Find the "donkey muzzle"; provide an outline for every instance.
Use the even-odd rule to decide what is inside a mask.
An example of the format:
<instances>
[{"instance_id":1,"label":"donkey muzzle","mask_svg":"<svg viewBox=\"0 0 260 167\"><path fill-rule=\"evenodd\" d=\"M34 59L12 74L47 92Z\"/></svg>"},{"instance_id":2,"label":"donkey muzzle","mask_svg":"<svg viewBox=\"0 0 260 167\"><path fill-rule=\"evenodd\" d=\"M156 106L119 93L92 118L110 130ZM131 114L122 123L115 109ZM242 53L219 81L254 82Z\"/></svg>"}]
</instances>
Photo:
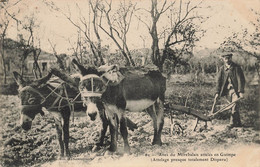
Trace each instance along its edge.
<instances>
[{"instance_id":1,"label":"donkey muzzle","mask_svg":"<svg viewBox=\"0 0 260 167\"><path fill-rule=\"evenodd\" d=\"M90 102L90 103L87 104L87 111L86 112L88 116L89 116L92 121L94 121L96 119L98 111L98 109L95 103Z\"/></svg>"},{"instance_id":2,"label":"donkey muzzle","mask_svg":"<svg viewBox=\"0 0 260 167\"><path fill-rule=\"evenodd\" d=\"M33 122L23 122L21 126L23 130L27 131L31 129L32 123Z\"/></svg>"}]
</instances>

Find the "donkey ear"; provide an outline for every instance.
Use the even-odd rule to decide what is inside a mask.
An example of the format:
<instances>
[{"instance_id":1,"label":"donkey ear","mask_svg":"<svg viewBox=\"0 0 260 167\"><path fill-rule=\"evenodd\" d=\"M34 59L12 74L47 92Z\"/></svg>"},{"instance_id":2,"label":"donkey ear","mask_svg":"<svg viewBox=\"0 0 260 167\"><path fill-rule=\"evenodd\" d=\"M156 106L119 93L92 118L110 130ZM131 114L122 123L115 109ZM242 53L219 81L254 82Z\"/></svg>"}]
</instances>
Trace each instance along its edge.
<instances>
[{"instance_id":1,"label":"donkey ear","mask_svg":"<svg viewBox=\"0 0 260 167\"><path fill-rule=\"evenodd\" d=\"M39 86L46 83L51 77L52 76L52 72L49 72L48 75L47 75L44 77L35 81L34 80L34 85L37 86Z\"/></svg>"},{"instance_id":2,"label":"donkey ear","mask_svg":"<svg viewBox=\"0 0 260 167\"><path fill-rule=\"evenodd\" d=\"M76 59L72 59L72 63L77 64L79 64L77 60Z\"/></svg>"},{"instance_id":3,"label":"donkey ear","mask_svg":"<svg viewBox=\"0 0 260 167\"><path fill-rule=\"evenodd\" d=\"M13 73L15 80L18 85L24 86L25 82L22 77L18 72L14 71Z\"/></svg>"},{"instance_id":4,"label":"donkey ear","mask_svg":"<svg viewBox=\"0 0 260 167\"><path fill-rule=\"evenodd\" d=\"M73 59L72 62L73 63L76 65L82 75L86 75L87 74L87 70L83 65L79 64L77 60L75 59Z\"/></svg>"}]
</instances>

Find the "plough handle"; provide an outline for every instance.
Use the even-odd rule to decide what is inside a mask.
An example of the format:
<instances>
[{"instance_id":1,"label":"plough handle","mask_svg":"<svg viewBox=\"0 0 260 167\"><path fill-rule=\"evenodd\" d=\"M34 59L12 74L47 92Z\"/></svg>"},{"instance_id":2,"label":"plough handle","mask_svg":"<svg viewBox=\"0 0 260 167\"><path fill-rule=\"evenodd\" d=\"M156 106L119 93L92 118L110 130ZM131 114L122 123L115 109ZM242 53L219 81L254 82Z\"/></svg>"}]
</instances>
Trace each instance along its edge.
<instances>
[{"instance_id":1,"label":"plough handle","mask_svg":"<svg viewBox=\"0 0 260 167\"><path fill-rule=\"evenodd\" d=\"M217 101L217 97L215 97L214 100L210 114L211 116L214 112L215 106Z\"/></svg>"},{"instance_id":2,"label":"plough handle","mask_svg":"<svg viewBox=\"0 0 260 167\"><path fill-rule=\"evenodd\" d=\"M209 115L209 116L211 119L212 120L215 116L216 115L219 113L220 113L229 109L230 109L231 106L234 105L234 104L244 98L241 97L232 102L227 105L219 110L213 114Z\"/></svg>"}]
</instances>

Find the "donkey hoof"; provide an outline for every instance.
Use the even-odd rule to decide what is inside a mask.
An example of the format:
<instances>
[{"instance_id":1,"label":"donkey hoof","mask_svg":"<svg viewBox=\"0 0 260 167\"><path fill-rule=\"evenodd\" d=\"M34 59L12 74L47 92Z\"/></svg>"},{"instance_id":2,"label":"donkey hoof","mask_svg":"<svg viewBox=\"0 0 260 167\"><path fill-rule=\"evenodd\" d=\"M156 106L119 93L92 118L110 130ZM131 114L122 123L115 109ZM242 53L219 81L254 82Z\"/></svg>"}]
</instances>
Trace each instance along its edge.
<instances>
[{"instance_id":1,"label":"donkey hoof","mask_svg":"<svg viewBox=\"0 0 260 167\"><path fill-rule=\"evenodd\" d=\"M70 160L72 158L69 156L60 156L59 155L58 160Z\"/></svg>"},{"instance_id":2,"label":"donkey hoof","mask_svg":"<svg viewBox=\"0 0 260 167\"><path fill-rule=\"evenodd\" d=\"M125 146L124 149L124 154L128 155L132 154L130 152L130 147L129 146Z\"/></svg>"},{"instance_id":3,"label":"donkey hoof","mask_svg":"<svg viewBox=\"0 0 260 167\"><path fill-rule=\"evenodd\" d=\"M131 155L131 154L130 150L124 150L124 155Z\"/></svg>"},{"instance_id":4,"label":"donkey hoof","mask_svg":"<svg viewBox=\"0 0 260 167\"><path fill-rule=\"evenodd\" d=\"M57 158L59 160L63 160L64 158L64 154L59 154Z\"/></svg>"},{"instance_id":5,"label":"donkey hoof","mask_svg":"<svg viewBox=\"0 0 260 167\"><path fill-rule=\"evenodd\" d=\"M112 146L110 146L108 150L111 152L114 152L118 149L116 147Z\"/></svg>"},{"instance_id":6,"label":"donkey hoof","mask_svg":"<svg viewBox=\"0 0 260 167\"><path fill-rule=\"evenodd\" d=\"M58 158L56 159L61 160L65 160L65 157L63 156L58 156Z\"/></svg>"},{"instance_id":7,"label":"donkey hoof","mask_svg":"<svg viewBox=\"0 0 260 167\"><path fill-rule=\"evenodd\" d=\"M154 141L153 140L152 145L157 145L162 146L162 142L160 141Z\"/></svg>"},{"instance_id":8,"label":"donkey hoof","mask_svg":"<svg viewBox=\"0 0 260 167\"><path fill-rule=\"evenodd\" d=\"M106 152L105 150L104 156L109 156L114 154L114 152L109 151L108 149Z\"/></svg>"},{"instance_id":9,"label":"donkey hoof","mask_svg":"<svg viewBox=\"0 0 260 167\"><path fill-rule=\"evenodd\" d=\"M71 156L70 158L70 154L66 155L59 155L57 159L60 160L70 160Z\"/></svg>"},{"instance_id":10,"label":"donkey hoof","mask_svg":"<svg viewBox=\"0 0 260 167\"><path fill-rule=\"evenodd\" d=\"M65 160L70 160L71 158L70 154L69 154L65 156Z\"/></svg>"}]
</instances>

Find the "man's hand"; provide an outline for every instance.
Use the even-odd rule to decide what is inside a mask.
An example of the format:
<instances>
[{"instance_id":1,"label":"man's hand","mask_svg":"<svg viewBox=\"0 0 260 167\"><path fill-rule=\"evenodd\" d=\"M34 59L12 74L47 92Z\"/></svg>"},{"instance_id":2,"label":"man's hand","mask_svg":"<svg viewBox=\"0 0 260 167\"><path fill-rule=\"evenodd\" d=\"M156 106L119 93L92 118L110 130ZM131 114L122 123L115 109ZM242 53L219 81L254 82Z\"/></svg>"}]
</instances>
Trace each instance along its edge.
<instances>
[{"instance_id":1,"label":"man's hand","mask_svg":"<svg viewBox=\"0 0 260 167\"><path fill-rule=\"evenodd\" d=\"M244 93L239 93L239 97L242 98L244 98Z\"/></svg>"}]
</instances>

